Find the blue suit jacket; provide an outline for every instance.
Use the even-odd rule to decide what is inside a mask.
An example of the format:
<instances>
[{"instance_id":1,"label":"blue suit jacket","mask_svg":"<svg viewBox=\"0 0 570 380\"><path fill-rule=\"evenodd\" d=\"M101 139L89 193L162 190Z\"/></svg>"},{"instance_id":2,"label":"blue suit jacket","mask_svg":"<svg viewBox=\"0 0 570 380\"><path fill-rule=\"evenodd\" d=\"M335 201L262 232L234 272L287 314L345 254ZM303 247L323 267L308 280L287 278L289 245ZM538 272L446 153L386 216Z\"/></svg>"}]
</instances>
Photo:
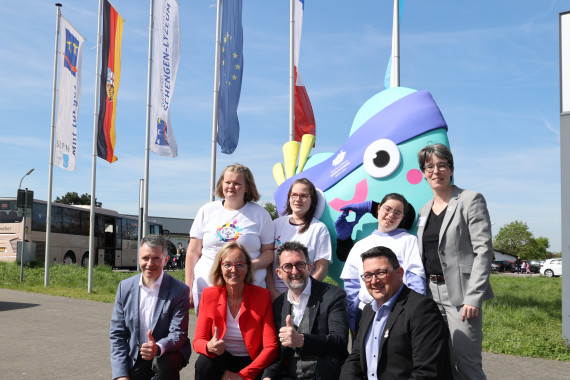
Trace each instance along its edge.
<instances>
[{"instance_id":1,"label":"blue suit jacket","mask_svg":"<svg viewBox=\"0 0 570 380\"><path fill-rule=\"evenodd\" d=\"M121 281L118 287L110 328L110 355L113 379L123 376L128 376L129 369L133 367L138 355L140 346L146 342L139 342L139 284L141 273ZM189 287L182 282L172 277L165 272L160 288L157 301L152 319L152 333L155 340L163 346L165 353L180 351L186 364L192 351L188 337L189 305Z\"/></svg>"}]
</instances>

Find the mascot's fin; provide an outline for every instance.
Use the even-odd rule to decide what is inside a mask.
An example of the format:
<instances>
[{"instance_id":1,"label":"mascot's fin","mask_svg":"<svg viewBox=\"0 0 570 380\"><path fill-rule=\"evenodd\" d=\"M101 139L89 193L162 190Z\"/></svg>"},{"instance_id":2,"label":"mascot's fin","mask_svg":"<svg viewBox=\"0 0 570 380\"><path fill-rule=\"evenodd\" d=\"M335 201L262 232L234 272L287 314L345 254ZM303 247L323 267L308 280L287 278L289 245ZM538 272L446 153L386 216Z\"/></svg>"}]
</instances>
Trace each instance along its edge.
<instances>
[{"instance_id":1,"label":"mascot's fin","mask_svg":"<svg viewBox=\"0 0 570 380\"><path fill-rule=\"evenodd\" d=\"M297 157L299 152L299 143L296 141L289 141L283 145L283 151L285 168L285 172L286 178L290 178L295 174L295 170L297 161Z\"/></svg>"},{"instance_id":2,"label":"mascot's fin","mask_svg":"<svg viewBox=\"0 0 570 380\"><path fill-rule=\"evenodd\" d=\"M310 152L313 146L316 139L315 135L306 134L302 136L300 151L299 161L296 173L298 174L302 171L307 160Z\"/></svg>"},{"instance_id":3,"label":"mascot's fin","mask_svg":"<svg viewBox=\"0 0 570 380\"><path fill-rule=\"evenodd\" d=\"M273 175L277 185L279 185L285 181L285 175L283 167L284 166L280 163L278 163L273 166Z\"/></svg>"}]
</instances>

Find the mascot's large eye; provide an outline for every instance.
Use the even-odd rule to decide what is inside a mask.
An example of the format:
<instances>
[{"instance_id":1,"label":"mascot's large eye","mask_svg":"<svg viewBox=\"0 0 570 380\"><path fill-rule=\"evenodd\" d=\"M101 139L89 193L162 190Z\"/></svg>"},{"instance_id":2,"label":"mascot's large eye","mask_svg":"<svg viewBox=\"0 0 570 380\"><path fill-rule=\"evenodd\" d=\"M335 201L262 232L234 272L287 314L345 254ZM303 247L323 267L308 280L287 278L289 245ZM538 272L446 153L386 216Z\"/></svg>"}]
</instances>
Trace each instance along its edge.
<instances>
[{"instance_id":1,"label":"mascot's large eye","mask_svg":"<svg viewBox=\"0 0 570 380\"><path fill-rule=\"evenodd\" d=\"M386 139L378 139L368 146L364 154L363 161L364 168L369 175L375 178L384 178L390 175L399 167L401 159L399 150L396 144L390 140Z\"/></svg>"}]
</instances>

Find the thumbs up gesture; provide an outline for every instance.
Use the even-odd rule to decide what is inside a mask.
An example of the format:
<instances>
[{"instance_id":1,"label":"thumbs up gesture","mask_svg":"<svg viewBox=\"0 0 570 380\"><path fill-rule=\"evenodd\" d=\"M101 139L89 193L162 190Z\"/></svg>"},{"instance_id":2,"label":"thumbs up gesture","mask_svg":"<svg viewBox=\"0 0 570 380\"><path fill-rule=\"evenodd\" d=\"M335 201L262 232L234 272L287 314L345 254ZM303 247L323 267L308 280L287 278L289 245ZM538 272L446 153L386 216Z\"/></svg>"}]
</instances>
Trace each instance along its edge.
<instances>
[{"instance_id":1,"label":"thumbs up gesture","mask_svg":"<svg viewBox=\"0 0 570 380\"><path fill-rule=\"evenodd\" d=\"M286 320L286 325L280 328L279 332L279 336L281 343L284 347L303 347L304 343L304 335L298 333L292 324L291 319L291 315L287 315Z\"/></svg>"},{"instance_id":2,"label":"thumbs up gesture","mask_svg":"<svg viewBox=\"0 0 570 380\"><path fill-rule=\"evenodd\" d=\"M216 355L220 355L224 353L225 351L226 346L224 341L220 339L219 338L219 333L218 329L215 325L214 328L214 332L213 336L207 344L207 351L211 353Z\"/></svg>"},{"instance_id":3,"label":"thumbs up gesture","mask_svg":"<svg viewBox=\"0 0 570 380\"><path fill-rule=\"evenodd\" d=\"M158 349L158 345L157 347L156 342L152 335L152 330L149 329L147 332L147 337L148 341L147 342L142 344L140 349L141 357L145 360L151 360L156 356Z\"/></svg>"}]
</instances>

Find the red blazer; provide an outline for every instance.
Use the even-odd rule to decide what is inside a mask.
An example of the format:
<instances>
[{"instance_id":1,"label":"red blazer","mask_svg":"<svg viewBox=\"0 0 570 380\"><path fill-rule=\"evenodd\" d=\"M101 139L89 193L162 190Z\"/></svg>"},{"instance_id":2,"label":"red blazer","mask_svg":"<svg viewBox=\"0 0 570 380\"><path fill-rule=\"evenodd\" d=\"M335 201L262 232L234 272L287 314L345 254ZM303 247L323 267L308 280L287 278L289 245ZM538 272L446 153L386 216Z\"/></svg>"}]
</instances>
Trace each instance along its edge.
<instances>
[{"instance_id":1,"label":"red blazer","mask_svg":"<svg viewBox=\"0 0 570 380\"><path fill-rule=\"evenodd\" d=\"M239 325L248 352L253 361L250 365L242 369L238 374L245 379L255 379L263 369L270 365L276 358L278 354L278 346L274 320L272 303L269 291L258 286L245 284L243 292L242 301L239 318ZM195 352L212 357L216 356L207 352L207 343L214 335L214 326L218 328L219 339L223 339L226 331L227 305L227 292L225 287L214 286L205 288L201 296L199 312L193 343Z\"/></svg>"}]
</instances>

